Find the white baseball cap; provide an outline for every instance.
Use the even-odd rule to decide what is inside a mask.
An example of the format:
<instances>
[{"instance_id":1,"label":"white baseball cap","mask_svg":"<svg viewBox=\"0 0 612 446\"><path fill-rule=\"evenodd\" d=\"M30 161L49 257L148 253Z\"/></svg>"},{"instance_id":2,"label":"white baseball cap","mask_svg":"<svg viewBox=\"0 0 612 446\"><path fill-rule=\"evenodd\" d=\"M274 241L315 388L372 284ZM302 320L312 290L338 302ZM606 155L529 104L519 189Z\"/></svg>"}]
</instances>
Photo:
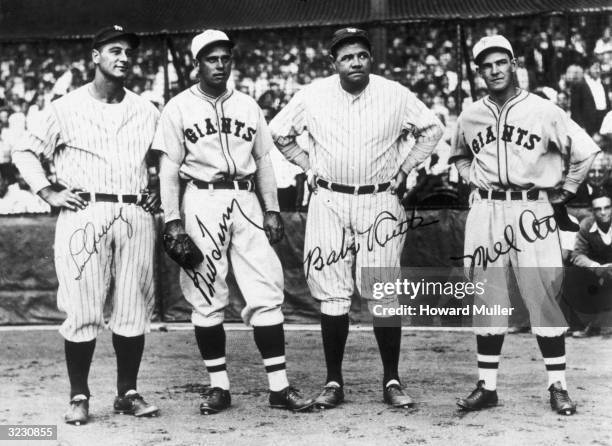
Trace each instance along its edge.
<instances>
[{"instance_id":1,"label":"white baseball cap","mask_svg":"<svg viewBox=\"0 0 612 446\"><path fill-rule=\"evenodd\" d=\"M473 54L474 60L478 66L480 62L479 59L491 50L501 50L508 53L514 59L514 53L511 45L509 41L504 37L500 35L495 35L493 36L487 36L482 38L474 45L473 50Z\"/></svg>"},{"instance_id":2,"label":"white baseball cap","mask_svg":"<svg viewBox=\"0 0 612 446\"><path fill-rule=\"evenodd\" d=\"M197 35L192 39L191 46L191 52L194 58L197 59L198 54L206 47L214 43L222 42L228 44L229 48L233 48L234 44L224 32L217 30L209 29Z\"/></svg>"}]
</instances>

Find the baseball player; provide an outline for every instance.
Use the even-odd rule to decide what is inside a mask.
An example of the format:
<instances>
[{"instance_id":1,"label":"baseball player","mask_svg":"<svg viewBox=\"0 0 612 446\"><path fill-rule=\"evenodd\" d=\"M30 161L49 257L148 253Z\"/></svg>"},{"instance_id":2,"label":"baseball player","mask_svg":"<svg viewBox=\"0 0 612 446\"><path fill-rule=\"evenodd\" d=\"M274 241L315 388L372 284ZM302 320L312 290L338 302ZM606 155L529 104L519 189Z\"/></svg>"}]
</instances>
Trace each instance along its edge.
<instances>
[{"instance_id":1,"label":"baseball player","mask_svg":"<svg viewBox=\"0 0 612 446\"><path fill-rule=\"evenodd\" d=\"M565 376L565 322L556 301L560 291L562 257L552 204L558 206L569 200L585 177L598 148L590 138L553 103L516 87L514 80L516 64L512 47L502 35L482 38L473 48L474 59L486 83L489 94L466 108L459 117L452 143L450 162L454 162L462 177L472 185L471 207L466 223L464 264L473 271L473 281L489 281L483 299L492 309L496 303L505 308L509 306L507 283L510 265L517 280L521 296L530 314L531 325L546 364L551 408L562 414L572 415L577 408L568 395ZM459 400L457 405L466 410L475 410L497 405L496 380L501 349L507 325L507 317L493 317L489 320L477 318L476 328L479 379L476 389L467 397Z\"/></svg>"},{"instance_id":2,"label":"baseball player","mask_svg":"<svg viewBox=\"0 0 612 446\"><path fill-rule=\"evenodd\" d=\"M88 385L88 375L98 333L104 328L103 307L107 298L112 298L113 310L108 322L117 359L117 396L114 402L114 411L139 416L157 415L158 408L149 404L137 393L136 382L144 346L144 334L148 332L154 297L153 279L156 230L153 213L159 208L159 194L154 190L148 190L148 176L146 160L153 138L159 114L153 105L123 87L133 54L139 42L137 36L117 25L101 29L93 39L92 60L96 68L93 81L52 102L13 154L14 162L32 189L51 205L61 209L57 222L54 248L55 264L59 285L57 306L67 314L59 331L65 339L65 353L71 389L70 407L64 418L67 423L82 424L88 421L90 391ZM54 160L58 184L49 184L38 157Z\"/></svg>"},{"instance_id":3,"label":"baseball player","mask_svg":"<svg viewBox=\"0 0 612 446\"><path fill-rule=\"evenodd\" d=\"M271 245L283 237L283 226L279 211L275 178L269 154L273 143L262 112L253 99L243 93L227 88L227 81L231 72L233 43L224 32L216 30L207 30L193 38L190 48L198 70L200 81L170 100L163 111L153 147L162 152L160 163L161 196L165 214L165 238L178 239L186 234L202 253L203 262L183 262L180 278L182 292L193 307L192 320L195 327L195 337L210 378L210 388L203 394L200 409L201 414L213 414L228 408L231 402L225 354L226 338L223 325L225 309L230 301L226 278L230 264L246 302L242 317L245 323L254 327L255 342L263 358L270 388L269 403L273 407L302 411L311 407L314 401L302 397L296 389L289 385L286 374L282 303L284 298L282 266ZM180 179L186 183L181 206L179 200Z\"/></svg>"},{"instance_id":4,"label":"baseball player","mask_svg":"<svg viewBox=\"0 0 612 446\"><path fill-rule=\"evenodd\" d=\"M342 363L349 325L349 310L355 286L367 291L368 285L362 286L362 267L387 267L394 271L399 270L399 260L405 237L399 227L407 218L396 193L410 171L428 157L442 135L442 124L410 91L399 84L370 73L372 64L370 41L366 32L356 28L345 28L335 32L331 40L330 50L336 74L311 84L298 92L270 124L275 143L288 160L300 166L306 172L310 189L317 191L311 196L306 227L304 254L305 273L311 293L321 304L321 327L327 371L326 385L316 401L317 406L331 408L342 402L344 397ZM412 399L402 390L398 370L402 322L395 318L374 318L374 330L383 363L383 399L389 404L400 407L412 405ZM374 241L370 231L377 220L379 234L395 234L384 243ZM304 132L308 135L308 153L296 143L296 137ZM394 305L398 296L389 296L381 305ZM382 223L379 219L381 215L391 216ZM356 265L356 281L352 275L352 267Z\"/></svg>"}]
</instances>

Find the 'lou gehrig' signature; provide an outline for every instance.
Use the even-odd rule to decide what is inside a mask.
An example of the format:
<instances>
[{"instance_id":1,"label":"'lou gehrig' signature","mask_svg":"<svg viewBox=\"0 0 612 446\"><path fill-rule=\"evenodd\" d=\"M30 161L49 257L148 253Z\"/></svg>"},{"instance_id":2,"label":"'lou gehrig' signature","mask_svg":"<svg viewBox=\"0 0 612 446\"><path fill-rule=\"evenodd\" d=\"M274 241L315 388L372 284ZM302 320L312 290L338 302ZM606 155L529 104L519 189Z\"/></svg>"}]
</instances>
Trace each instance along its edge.
<instances>
[{"instance_id":1,"label":"'lou gehrig' signature","mask_svg":"<svg viewBox=\"0 0 612 446\"><path fill-rule=\"evenodd\" d=\"M118 213L111 219L103 225L101 225L97 232L93 222L89 222L82 228L75 230L72 234L69 240L69 251L72 259L77 269L78 273L74 280L80 280L84 269L94 254L98 254L98 247L100 242L110 230L116 222L120 221L125 223L127 227L126 230L128 238L131 238L133 234L133 228L131 223L123 214L123 208L120 208ZM84 252L86 257L80 262L76 259Z\"/></svg>"},{"instance_id":2,"label":"'lou gehrig' signature","mask_svg":"<svg viewBox=\"0 0 612 446\"><path fill-rule=\"evenodd\" d=\"M357 232L358 235L362 235L367 234L366 241L366 249L371 252L376 245L383 247L387 245L392 240L408 232L408 231L438 223L440 220L434 220L426 221L421 217L415 215L415 209L413 209L411 216L404 220L399 220L395 215L388 211L383 211L378 214L373 222L369 227L362 231ZM305 254L304 261L306 278L308 278L312 269L319 271L340 261L346 258L350 252L353 256L360 251L362 247L360 243L354 241L347 243L347 231L343 227L340 246L337 250L335 248L330 250L327 254L323 253L322 248L318 246L311 249ZM389 232L389 225L391 222L392 228Z\"/></svg>"},{"instance_id":3,"label":"'lou gehrig' signature","mask_svg":"<svg viewBox=\"0 0 612 446\"><path fill-rule=\"evenodd\" d=\"M492 252L486 246L478 246L472 254L467 254L460 257L451 257L452 260L470 259L470 263L469 267L472 269L477 266L482 266L483 270L486 270L488 265L497 261L501 256L506 254L513 250L517 252L521 252L517 245L516 236L512 225L508 225L504 228L503 237L503 241L497 241L492 246ZM519 229L521 237L529 243L534 243L538 240L543 240L558 229L553 215L549 215L538 219L534 212L530 210L525 210L520 214L519 221Z\"/></svg>"},{"instance_id":4,"label":"'lou gehrig' signature","mask_svg":"<svg viewBox=\"0 0 612 446\"><path fill-rule=\"evenodd\" d=\"M215 237L204 223L196 216L196 220L202 236L205 239L210 239L214 246L208 253L204 253L204 260L202 266L202 273L193 269L192 270L184 269L187 275L210 306L211 300L215 295L215 284L218 272L215 262L221 260L222 256L221 248L225 246L228 238L229 224L234 210L237 209L248 222L258 229L263 230L265 229L258 225L247 216L236 199L234 198L221 216L221 221L218 225L218 231Z\"/></svg>"}]
</instances>

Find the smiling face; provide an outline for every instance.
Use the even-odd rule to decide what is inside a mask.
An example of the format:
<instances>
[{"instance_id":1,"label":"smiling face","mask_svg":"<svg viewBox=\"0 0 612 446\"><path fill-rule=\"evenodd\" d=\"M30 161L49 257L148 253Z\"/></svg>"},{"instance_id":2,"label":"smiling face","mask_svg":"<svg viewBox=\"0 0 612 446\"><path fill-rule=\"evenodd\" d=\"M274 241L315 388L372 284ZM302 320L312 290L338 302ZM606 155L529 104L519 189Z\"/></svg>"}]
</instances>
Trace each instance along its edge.
<instances>
[{"instance_id":1,"label":"smiling face","mask_svg":"<svg viewBox=\"0 0 612 446\"><path fill-rule=\"evenodd\" d=\"M129 41L124 39L119 39L104 44L92 51L92 60L96 67L96 70L100 72L104 77L119 80L123 80L127 77L131 64L133 53L133 49Z\"/></svg>"},{"instance_id":2,"label":"smiling face","mask_svg":"<svg viewBox=\"0 0 612 446\"><path fill-rule=\"evenodd\" d=\"M342 85L345 90L354 93L363 90L368 83L372 65L372 58L370 52L365 44L361 42L351 42L340 46L336 50L336 54L333 63L335 69L339 76Z\"/></svg>"},{"instance_id":3,"label":"smiling face","mask_svg":"<svg viewBox=\"0 0 612 446\"><path fill-rule=\"evenodd\" d=\"M212 45L206 48L198 54L197 61L201 88L206 92L217 96L225 91L227 82L231 73L232 63L232 56L230 48L226 45L221 44L219 45Z\"/></svg>"},{"instance_id":4,"label":"smiling face","mask_svg":"<svg viewBox=\"0 0 612 446\"><path fill-rule=\"evenodd\" d=\"M479 66L479 71L485 82L490 93L499 94L506 92L513 87L513 80L516 69L516 65L515 61L511 59L509 54L503 51L498 51L494 50L485 55Z\"/></svg>"}]
</instances>

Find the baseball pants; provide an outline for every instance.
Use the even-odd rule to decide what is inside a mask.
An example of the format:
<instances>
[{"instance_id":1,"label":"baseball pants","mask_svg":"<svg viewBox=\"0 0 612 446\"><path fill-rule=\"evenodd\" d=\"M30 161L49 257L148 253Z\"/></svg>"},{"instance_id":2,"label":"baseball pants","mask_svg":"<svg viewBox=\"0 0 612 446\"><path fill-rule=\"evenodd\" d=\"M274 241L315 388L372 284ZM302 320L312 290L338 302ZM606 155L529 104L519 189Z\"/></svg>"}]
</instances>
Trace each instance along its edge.
<instances>
[{"instance_id":1,"label":"baseball pants","mask_svg":"<svg viewBox=\"0 0 612 446\"><path fill-rule=\"evenodd\" d=\"M353 195L332 191L319 187L316 193L311 195L305 233L304 266L308 285L313 297L321 302L321 312L330 315L342 315L348 313L351 305L351 297L356 286L364 298L368 299L370 310L374 304L394 306L397 302L397 296L390 296L380 301L372 301L372 285L377 282L393 282L400 278L400 255L405 239L405 234L397 231L401 222L406 220L406 214L397 197L386 191L373 194ZM353 277L353 267L355 267L355 281Z\"/></svg>"},{"instance_id":2,"label":"baseball pants","mask_svg":"<svg viewBox=\"0 0 612 446\"><path fill-rule=\"evenodd\" d=\"M511 306L508 290L509 273L514 273L522 299L530 315L530 321L534 334L542 336L558 336L566 330L566 323L558 304L563 279L562 256L556 223L552 218L553 210L544 191L540 191L538 200L497 200L482 198L475 190L471 197L472 205L466 221L465 255L480 251L481 255L473 270L473 282L484 282L485 293L481 296L475 296L475 305L483 304L490 308L497 304L503 309ZM474 315L474 329L478 335L505 333L509 317L501 315ZM482 261L487 256L496 259L483 268ZM471 267L471 258L465 258L465 268ZM498 251L505 252L498 256Z\"/></svg>"},{"instance_id":3,"label":"baseball pants","mask_svg":"<svg viewBox=\"0 0 612 446\"><path fill-rule=\"evenodd\" d=\"M224 320L224 311L229 303L229 294L226 279L231 264L233 272L246 304L241 313L244 323L253 326L267 326L281 324L284 319L281 309L284 298L284 280L280 260L272 248L262 228L263 214L256 194L252 191L219 189L199 189L188 182L183 199L183 219L186 231L205 256L205 260L193 271L180 270L180 282L182 291L186 299L193 306L192 319L193 325L206 327L221 324Z\"/></svg>"},{"instance_id":4,"label":"baseball pants","mask_svg":"<svg viewBox=\"0 0 612 446\"><path fill-rule=\"evenodd\" d=\"M112 300L112 311L107 327L118 335L129 337L137 336L148 332L154 304L154 268L157 234L154 216L138 205L106 202L90 202L86 209L75 211L63 209L58 217L55 238L55 265L59 283L58 294L58 308L66 313L67 317L59 331L69 342L85 342L94 339L105 326L103 313L105 301L109 296Z\"/></svg>"}]
</instances>

